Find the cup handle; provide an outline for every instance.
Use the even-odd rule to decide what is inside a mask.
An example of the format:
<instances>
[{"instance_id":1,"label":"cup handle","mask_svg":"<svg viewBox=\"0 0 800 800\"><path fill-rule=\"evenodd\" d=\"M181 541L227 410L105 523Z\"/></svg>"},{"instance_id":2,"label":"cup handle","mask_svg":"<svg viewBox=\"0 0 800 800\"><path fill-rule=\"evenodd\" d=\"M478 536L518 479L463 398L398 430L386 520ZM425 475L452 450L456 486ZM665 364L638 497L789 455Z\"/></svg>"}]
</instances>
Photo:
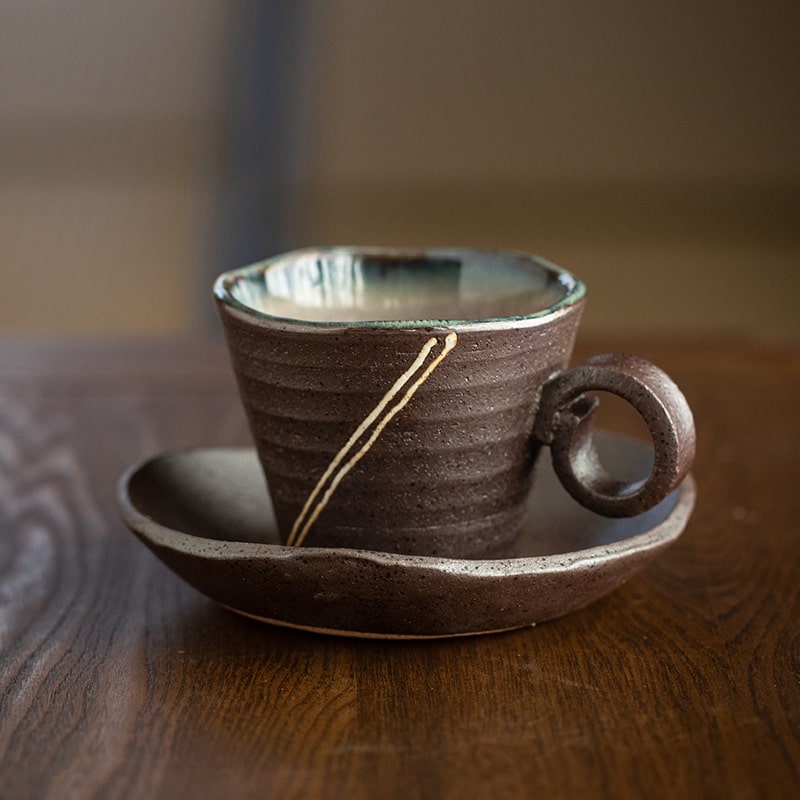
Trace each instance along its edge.
<instances>
[{"instance_id":1,"label":"cup handle","mask_svg":"<svg viewBox=\"0 0 800 800\"><path fill-rule=\"evenodd\" d=\"M660 369L645 359L625 354L607 354L594 357L584 363L553 376L544 386L534 427L534 438L550 446L554 470L569 493L586 508L609 517L626 517L643 513L657 504L682 482L690 467L695 453L695 429L692 413L684 396L675 383ZM654 447L654 464L650 475L641 481L631 483L614 479L603 468L592 439L592 418L599 401L585 393L592 391L607 391L624 399L634 407L646 422Z\"/></svg>"}]
</instances>

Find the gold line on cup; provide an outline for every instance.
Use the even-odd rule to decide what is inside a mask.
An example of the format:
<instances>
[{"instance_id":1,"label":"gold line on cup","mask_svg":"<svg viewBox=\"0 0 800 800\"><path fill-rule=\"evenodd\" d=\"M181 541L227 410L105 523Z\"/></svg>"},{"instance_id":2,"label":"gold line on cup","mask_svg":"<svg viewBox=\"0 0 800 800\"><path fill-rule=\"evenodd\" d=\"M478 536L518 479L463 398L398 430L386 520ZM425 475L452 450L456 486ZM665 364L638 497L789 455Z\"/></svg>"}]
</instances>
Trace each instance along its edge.
<instances>
[{"instance_id":1,"label":"gold line on cup","mask_svg":"<svg viewBox=\"0 0 800 800\"><path fill-rule=\"evenodd\" d=\"M371 448L389 423L410 401L421 386L431 375L457 344L457 333L451 332L445 338L444 347L423 372L408 388L399 401L381 417L387 406L405 387L422 366L438 341L435 337L429 338L411 365L398 379L375 407L360 424L326 469L309 496L295 522L287 541L287 546L301 546L315 522L328 503L343 479ZM370 427L378 422L367 440L336 473L338 467ZM330 484L317 502L318 496L330 478Z\"/></svg>"}]
</instances>

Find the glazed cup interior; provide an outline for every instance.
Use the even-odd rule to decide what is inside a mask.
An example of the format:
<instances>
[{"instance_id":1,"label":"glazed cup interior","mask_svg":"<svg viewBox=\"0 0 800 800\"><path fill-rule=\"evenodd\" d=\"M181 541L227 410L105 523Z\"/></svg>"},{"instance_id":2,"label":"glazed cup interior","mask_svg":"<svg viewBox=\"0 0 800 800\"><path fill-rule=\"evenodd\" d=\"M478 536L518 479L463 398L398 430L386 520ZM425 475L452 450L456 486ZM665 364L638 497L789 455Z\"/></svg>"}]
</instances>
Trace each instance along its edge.
<instances>
[{"instance_id":1,"label":"glazed cup interior","mask_svg":"<svg viewBox=\"0 0 800 800\"><path fill-rule=\"evenodd\" d=\"M221 275L215 290L219 299L255 316L301 321L314 324L401 325L411 326L493 320L518 320L542 316L581 298L585 290L579 280L546 260L518 253L450 249L419 252L383 249L329 248L298 251Z\"/></svg>"}]
</instances>

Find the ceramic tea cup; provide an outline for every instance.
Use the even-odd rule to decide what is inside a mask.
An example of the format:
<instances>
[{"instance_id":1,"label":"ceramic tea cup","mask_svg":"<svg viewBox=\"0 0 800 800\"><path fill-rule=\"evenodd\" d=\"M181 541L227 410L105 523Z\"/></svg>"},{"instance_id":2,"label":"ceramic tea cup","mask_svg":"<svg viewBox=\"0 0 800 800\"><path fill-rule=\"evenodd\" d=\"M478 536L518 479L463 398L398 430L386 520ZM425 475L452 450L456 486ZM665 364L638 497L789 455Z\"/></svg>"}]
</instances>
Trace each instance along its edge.
<instances>
[{"instance_id":1,"label":"ceramic tea cup","mask_svg":"<svg viewBox=\"0 0 800 800\"><path fill-rule=\"evenodd\" d=\"M459 558L494 558L514 553L541 448L550 446L555 471L575 500L607 516L634 516L656 505L682 481L693 459L695 439L692 415L680 390L658 367L632 355L603 355L567 368L587 293L581 280L539 257L520 253L450 249L423 252L376 248L303 249L219 276L214 291L240 393L275 509L282 539L289 546L341 547ZM653 442L655 464L647 479L629 484L606 474L592 444L593 391L609 391L629 401L645 420Z\"/></svg>"}]
</instances>

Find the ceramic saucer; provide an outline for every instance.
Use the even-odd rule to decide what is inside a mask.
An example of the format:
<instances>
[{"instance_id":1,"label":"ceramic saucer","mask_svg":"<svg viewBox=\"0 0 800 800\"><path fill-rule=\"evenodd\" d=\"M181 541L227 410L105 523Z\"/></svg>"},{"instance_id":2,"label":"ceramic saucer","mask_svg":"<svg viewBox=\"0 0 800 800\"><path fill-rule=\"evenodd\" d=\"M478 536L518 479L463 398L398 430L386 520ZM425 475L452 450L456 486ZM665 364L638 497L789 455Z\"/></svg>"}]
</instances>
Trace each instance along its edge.
<instances>
[{"instance_id":1,"label":"ceramic saucer","mask_svg":"<svg viewBox=\"0 0 800 800\"><path fill-rule=\"evenodd\" d=\"M169 452L131 468L119 482L119 504L126 524L170 569L204 594L234 611L270 623L327 633L384 638L427 638L476 634L519 628L562 616L586 605L615 589L680 536L695 502L695 485L691 476L665 500L646 514L626 519L606 519L584 509L569 497L554 476L545 451L539 467L525 533L515 557L498 560L462 560L332 548L289 548L279 544L272 508L254 449L207 448ZM596 434L604 463L620 478L646 474L651 457L649 445L607 433Z\"/></svg>"}]
</instances>

